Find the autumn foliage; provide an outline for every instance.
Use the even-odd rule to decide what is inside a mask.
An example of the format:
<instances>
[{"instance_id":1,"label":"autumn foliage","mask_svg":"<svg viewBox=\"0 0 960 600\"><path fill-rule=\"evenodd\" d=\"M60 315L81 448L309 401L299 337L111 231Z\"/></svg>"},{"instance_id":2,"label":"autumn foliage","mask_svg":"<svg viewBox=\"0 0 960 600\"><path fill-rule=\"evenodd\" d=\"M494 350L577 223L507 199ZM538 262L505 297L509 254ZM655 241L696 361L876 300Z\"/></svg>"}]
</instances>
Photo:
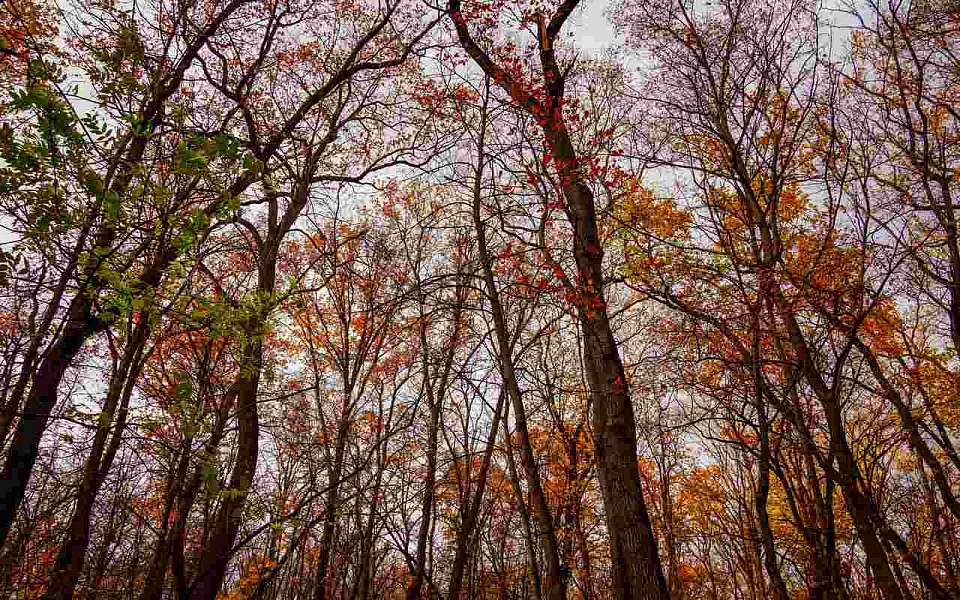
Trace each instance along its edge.
<instances>
[{"instance_id":1,"label":"autumn foliage","mask_svg":"<svg viewBox=\"0 0 960 600\"><path fill-rule=\"evenodd\" d=\"M12 598L262 599L807 600L950 600L960 595L960 9L946 0L818 5L792 0L655 0L594 3L571 0L284 0L118 1L0 0L0 595Z\"/></svg>"}]
</instances>

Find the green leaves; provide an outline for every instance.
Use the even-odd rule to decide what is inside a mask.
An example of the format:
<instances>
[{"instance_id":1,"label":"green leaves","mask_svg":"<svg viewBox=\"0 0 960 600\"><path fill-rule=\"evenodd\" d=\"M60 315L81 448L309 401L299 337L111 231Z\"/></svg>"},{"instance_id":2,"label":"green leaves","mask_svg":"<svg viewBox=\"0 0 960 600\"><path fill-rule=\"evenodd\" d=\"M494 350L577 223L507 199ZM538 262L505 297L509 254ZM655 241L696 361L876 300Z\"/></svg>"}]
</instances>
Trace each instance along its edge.
<instances>
[{"instance_id":1,"label":"green leaves","mask_svg":"<svg viewBox=\"0 0 960 600\"><path fill-rule=\"evenodd\" d=\"M236 138L222 132L211 136L195 135L180 143L175 150L174 163L175 172L186 175L196 175L200 173L218 159L230 163L234 162L240 157L240 147ZM243 159L243 167L247 169L252 157L245 155Z\"/></svg>"},{"instance_id":2,"label":"green leaves","mask_svg":"<svg viewBox=\"0 0 960 600\"><path fill-rule=\"evenodd\" d=\"M199 148L192 147L189 142L183 142L178 147L175 155L174 164L174 168L176 172L187 175L194 174L207 166L209 159Z\"/></svg>"},{"instance_id":3,"label":"green leaves","mask_svg":"<svg viewBox=\"0 0 960 600\"><path fill-rule=\"evenodd\" d=\"M174 391L175 398L180 401L187 401L192 397L193 391L193 386L192 382L189 378L185 378L176 384Z\"/></svg>"},{"instance_id":4,"label":"green leaves","mask_svg":"<svg viewBox=\"0 0 960 600\"><path fill-rule=\"evenodd\" d=\"M105 217L111 221L115 221L120 217L122 210L122 205L120 197L115 191L109 190L98 194L98 200L102 205Z\"/></svg>"}]
</instances>

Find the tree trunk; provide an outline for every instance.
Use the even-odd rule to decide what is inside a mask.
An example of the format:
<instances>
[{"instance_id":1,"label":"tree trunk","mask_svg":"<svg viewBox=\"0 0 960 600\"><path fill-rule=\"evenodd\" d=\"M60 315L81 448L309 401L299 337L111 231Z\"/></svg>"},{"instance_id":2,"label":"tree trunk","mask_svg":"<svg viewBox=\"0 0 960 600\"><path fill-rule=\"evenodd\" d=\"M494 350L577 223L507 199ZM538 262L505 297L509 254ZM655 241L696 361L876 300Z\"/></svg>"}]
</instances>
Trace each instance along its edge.
<instances>
[{"instance_id":1,"label":"tree trunk","mask_svg":"<svg viewBox=\"0 0 960 600\"><path fill-rule=\"evenodd\" d=\"M41 361L35 374L24 405L23 414L16 427L0 477L0 548L5 541L24 496L34 465L39 454L40 442L51 412L56 404L59 385L65 373L89 336L103 328L103 323L91 317L92 300L84 293L80 293L72 302L63 332Z\"/></svg>"},{"instance_id":2,"label":"tree trunk","mask_svg":"<svg viewBox=\"0 0 960 600\"><path fill-rule=\"evenodd\" d=\"M212 533L201 551L198 563L198 573L190 589L190 600L214 600L219 592L239 529L243 507L251 486L256 469L259 443L259 424L257 398L263 355L263 337L255 332L249 341L241 363L242 367L237 392L237 414L238 428L236 461L226 490L221 491L222 497L219 509L215 517ZM263 319L258 317L257 322L248 324L248 331L257 332Z\"/></svg>"},{"instance_id":3,"label":"tree trunk","mask_svg":"<svg viewBox=\"0 0 960 600\"><path fill-rule=\"evenodd\" d=\"M760 445L760 455L758 463L759 470L757 486L755 493L755 506L759 527L758 526L763 552L763 562L773 590L773 596L779 600L791 600L780 571L767 507L770 487L770 454L769 425L766 415L766 411L762 404L762 399L758 393L758 406Z\"/></svg>"},{"instance_id":4,"label":"tree trunk","mask_svg":"<svg viewBox=\"0 0 960 600\"><path fill-rule=\"evenodd\" d=\"M77 497L77 503L68 528L68 534L57 556L53 569L53 573L43 597L49 600L68 600L72 598L83 568L89 543L89 534L91 514L98 493L109 472L124 431L130 398L143 364L143 351L149 332L149 319L145 317L136 326L127 347L109 386L90 454L87 459ZM114 430L108 446L108 438L111 422Z\"/></svg>"},{"instance_id":5,"label":"tree trunk","mask_svg":"<svg viewBox=\"0 0 960 600\"><path fill-rule=\"evenodd\" d=\"M502 392L499 396L478 476L477 488L465 512L462 516L460 526L457 531L456 545L447 598L451 600L459 600L463 582L463 576L469 556L469 546L475 529L486 484L488 472L499 431L500 423L505 406L505 397Z\"/></svg>"},{"instance_id":6,"label":"tree trunk","mask_svg":"<svg viewBox=\"0 0 960 600\"><path fill-rule=\"evenodd\" d=\"M320 542L320 549L318 554L313 596L314 600L322 600L326 598L327 574L334 538L339 497L340 481L346 446L347 424L343 421L337 432L337 443L334 453L334 459L329 472L328 485L324 509L324 522Z\"/></svg>"},{"instance_id":7,"label":"tree trunk","mask_svg":"<svg viewBox=\"0 0 960 600\"><path fill-rule=\"evenodd\" d=\"M484 284L494 322L495 337L502 383L513 406L515 415L514 419L520 440L521 464L528 487L541 545L547 568L547 578L542 584L548 600L566 600L566 584L561 568L558 545L553 520L542 485L538 465L531 445L522 394L516 376L506 318L494 277L492 259L487 245L485 231L480 212L480 191L483 169L483 129L481 129L480 150L473 191L473 222L477 239Z\"/></svg>"},{"instance_id":8,"label":"tree trunk","mask_svg":"<svg viewBox=\"0 0 960 600\"><path fill-rule=\"evenodd\" d=\"M567 18L577 6L577 1L563 2L546 25L540 14L539 33L539 55L547 97L541 102L508 72L498 66L475 41L461 11L461 0L448 0L448 7L460 42L467 53L486 75L504 89L518 107L528 111L540 122L551 164L556 166L566 206L567 217L574 230L573 253L577 267L577 280L566 287L577 299L577 313L584 340L584 355L593 411L592 415L596 456L610 546L612 596L617 600L667 600L669 596L650 519L645 505L637 461L636 425L622 361L611 327L603 290L603 250L599 240L593 195L585 180L586 174L572 143L563 117L564 83L565 75L557 65L554 42Z\"/></svg>"},{"instance_id":9,"label":"tree trunk","mask_svg":"<svg viewBox=\"0 0 960 600\"><path fill-rule=\"evenodd\" d=\"M26 490L39 450L41 439L51 412L56 404L59 385L65 373L88 338L107 327L106 323L93 315L94 301L105 284L97 274L100 260L90 260L83 270L80 278L80 288L70 304L63 330L42 358L31 380L31 388L26 399L22 416L16 428L0 477L0 548L4 544ZM149 136L161 123L165 103L176 91L200 50L233 12L248 0L231 0L197 35L185 49L175 67L144 104L138 120L145 124L146 132L132 132L122 140L105 178L106 187L121 198L125 197L148 144ZM91 250L111 248L118 235L115 225L107 220L99 229L92 242Z\"/></svg>"}]
</instances>

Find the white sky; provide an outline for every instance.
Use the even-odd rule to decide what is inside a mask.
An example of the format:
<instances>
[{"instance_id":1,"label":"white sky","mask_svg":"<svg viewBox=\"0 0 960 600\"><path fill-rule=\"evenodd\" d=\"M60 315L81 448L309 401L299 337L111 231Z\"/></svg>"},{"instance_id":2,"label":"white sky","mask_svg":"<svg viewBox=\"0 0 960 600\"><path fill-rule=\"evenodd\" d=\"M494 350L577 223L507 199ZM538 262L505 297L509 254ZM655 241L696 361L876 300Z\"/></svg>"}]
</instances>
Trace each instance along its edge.
<instances>
[{"instance_id":1,"label":"white sky","mask_svg":"<svg viewBox=\"0 0 960 600\"><path fill-rule=\"evenodd\" d=\"M586 0L573 16L570 30L573 32L577 48L593 53L597 53L613 45L618 41L613 26L604 14L610 3L605 0Z\"/></svg>"}]
</instances>

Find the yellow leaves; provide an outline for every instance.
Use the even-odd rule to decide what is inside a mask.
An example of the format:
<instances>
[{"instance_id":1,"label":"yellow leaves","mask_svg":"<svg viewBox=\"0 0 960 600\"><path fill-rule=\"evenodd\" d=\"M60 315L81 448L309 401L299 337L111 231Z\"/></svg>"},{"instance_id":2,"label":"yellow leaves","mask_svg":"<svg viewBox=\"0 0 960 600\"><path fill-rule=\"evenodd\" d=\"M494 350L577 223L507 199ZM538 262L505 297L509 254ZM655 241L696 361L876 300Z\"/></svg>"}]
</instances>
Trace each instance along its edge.
<instances>
[{"instance_id":1,"label":"yellow leaves","mask_svg":"<svg viewBox=\"0 0 960 600\"><path fill-rule=\"evenodd\" d=\"M690 215L676 206L672 198L657 198L650 189L643 186L636 177L625 177L617 203L617 220L627 225L632 229L664 240L687 237L691 220Z\"/></svg>"},{"instance_id":2,"label":"yellow leaves","mask_svg":"<svg viewBox=\"0 0 960 600\"><path fill-rule=\"evenodd\" d=\"M778 219L782 223L794 221L801 215L807 206L809 199L808 195L802 191L797 183L791 182L786 185L780 193L777 206Z\"/></svg>"},{"instance_id":3,"label":"yellow leaves","mask_svg":"<svg viewBox=\"0 0 960 600\"><path fill-rule=\"evenodd\" d=\"M860 255L857 248L838 245L832 236L826 238L809 233L794 235L792 246L787 249L785 260L787 268L796 285L803 284L811 293L823 292L844 293L852 291L857 286L857 275L861 269Z\"/></svg>"},{"instance_id":4,"label":"yellow leaves","mask_svg":"<svg viewBox=\"0 0 960 600\"><path fill-rule=\"evenodd\" d=\"M721 485L722 477L719 465L711 465L706 467L697 467L680 479L680 488L677 500L678 506L684 507L696 529L703 532L714 531L722 519L726 495Z\"/></svg>"},{"instance_id":5,"label":"yellow leaves","mask_svg":"<svg viewBox=\"0 0 960 600\"><path fill-rule=\"evenodd\" d=\"M643 279L652 272L668 268L679 258L679 251L676 246L677 242L688 237L692 220L690 214L677 207L672 198L658 197L635 177L623 177L613 214L613 233L624 242L625 274L631 279Z\"/></svg>"},{"instance_id":6,"label":"yellow leaves","mask_svg":"<svg viewBox=\"0 0 960 600\"><path fill-rule=\"evenodd\" d=\"M279 565L271 558L264 558L256 557L247 561L243 569L243 574L232 590L226 594L220 594L217 596L218 600L243 600L250 598L259 583L274 569Z\"/></svg>"},{"instance_id":7,"label":"yellow leaves","mask_svg":"<svg viewBox=\"0 0 960 600\"><path fill-rule=\"evenodd\" d=\"M742 201L733 189L726 187L711 187L707 190L706 201L708 207L720 224L724 231L731 233L743 231L749 221Z\"/></svg>"},{"instance_id":8,"label":"yellow leaves","mask_svg":"<svg viewBox=\"0 0 960 600\"><path fill-rule=\"evenodd\" d=\"M887 298L882 298L869 312L861 324L860 330L867 345L878 355L893 356L901 356L905 349L901 339L901 334L903 327L901 316L893 301Z\"/></svg>"},{"instance_id":9,"label":"yellow leaves","mask_svg":"<svg viewBox=\"0 0 960 600\"><path fill-rule=\"evenodd\" d=\"M383 431L384 425L383 416L372 411L368 410L360 414L361 415L351 422L351 429L359 433L378 433Z\"/></svg>"},{"instance_id":10,"label":"yellow leaves","mask_svg":"<svg viewBox=\"0 0 960 600\"><path fill-rule=\"evenodd\" d=\"M943 105L936 105L929 109L926 114L927 118L927 127L933 132L938 135L946 135L947 131L947 125L949 114L947 107Z\"/></svg>"},{"instance_id":11,"label":"yellow leaves","mask_svg":"<svg viewBox=\"0 0 960 600\"><path fill-rule=\"evenodd\" d=\"M725 170L729 162L729 154L722 141L717 137L696 133L679 136L683 147L681 151L696 157L698 161L702 162L704 167L712 171L720 171Z\"/></svg>"},{"instance_id":12,"label":"yellow leaves","mask_svg":"<svg viewBox=\"0 0 960 600\"><path fill-rule=\"evenodd\" d=\"M776 221L781 224L793 222L803 215L809 201L809 196L802 190L797 182L786 182L779 185L762 174L756 174L751 182L751 193L763 215L752 215L747 200L731 187L724 186L709 187L706 198L707 205L726 233L742 233L748 226L753 227L762 218L768 222L774 222L769 213L772 206L776 208Z\"/></svg>"},{"instance_id":13,"label":"yellow leaves","mask_svg":"<svg viewBox=\"0 0 960 600\"><path fill-rule=\"evenodd\" d=\"M926 399L932 409L936 411L946 424L951 427L960 427L960 373L950 369L938 361L925 359L920 361L910 372L912 387Z\"/></svg>"}]
</instances>

